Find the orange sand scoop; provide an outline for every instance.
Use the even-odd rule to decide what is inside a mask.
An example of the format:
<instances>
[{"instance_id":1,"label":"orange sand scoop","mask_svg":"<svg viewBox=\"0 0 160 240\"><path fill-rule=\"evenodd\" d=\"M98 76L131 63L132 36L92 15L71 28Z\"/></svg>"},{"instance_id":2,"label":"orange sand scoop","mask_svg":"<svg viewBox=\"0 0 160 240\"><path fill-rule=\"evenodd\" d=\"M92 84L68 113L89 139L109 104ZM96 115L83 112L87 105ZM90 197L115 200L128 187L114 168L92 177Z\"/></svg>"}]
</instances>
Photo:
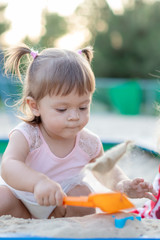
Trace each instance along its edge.
<instances>
[{"instance_id":1,"label":"orange sand scoop","mask_svg":"<svg viewBox=\"0 0 160 240\"><path fill-rule=\"evenodd\" d=\"M119 192L113 192L109 193L91 194L88 196L73 197L71 196L65 196L63 200L63 204L66 205L78 206L85 207L92 207L96 208L97 207L101 209L103 211L112 214L110 213L115 213L121 210L127 209L135 207L129 200L126 196L126 195Z\"/></svg>"}]
</instances>

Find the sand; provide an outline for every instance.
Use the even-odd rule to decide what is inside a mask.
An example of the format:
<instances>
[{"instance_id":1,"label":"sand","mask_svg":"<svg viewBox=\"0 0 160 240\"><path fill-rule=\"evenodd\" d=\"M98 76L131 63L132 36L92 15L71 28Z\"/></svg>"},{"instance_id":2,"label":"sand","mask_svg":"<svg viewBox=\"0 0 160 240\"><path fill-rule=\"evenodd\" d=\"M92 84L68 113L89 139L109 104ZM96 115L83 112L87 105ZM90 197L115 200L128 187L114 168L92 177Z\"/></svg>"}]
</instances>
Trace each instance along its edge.
<instances>
[{"instance_id":1,"label":"sand","mask_svg":"<svg viewBox=\"0 0 160 240\"><path fill-rule=\"evenodd\" d=\"M145 219L141 221L135 220L128 220L123 228L116 228L114 223L114 219L112 215L102 214L95 214L83 217L63 218L58 219L42 220L36 220L31 219L27 220L15 218L9 217L11 216L0 217L0 236L6 236L7 233L9 237L10 236L14 236L16 234L21 235L26 235L46 237L63 238L123 238L127 238L156 237L160 237L160 228L158 220L151 220ZM120 214L116 214L116 218L123 218L129 215L122 213L118 213Z\"/></svg>"}]
</instances>

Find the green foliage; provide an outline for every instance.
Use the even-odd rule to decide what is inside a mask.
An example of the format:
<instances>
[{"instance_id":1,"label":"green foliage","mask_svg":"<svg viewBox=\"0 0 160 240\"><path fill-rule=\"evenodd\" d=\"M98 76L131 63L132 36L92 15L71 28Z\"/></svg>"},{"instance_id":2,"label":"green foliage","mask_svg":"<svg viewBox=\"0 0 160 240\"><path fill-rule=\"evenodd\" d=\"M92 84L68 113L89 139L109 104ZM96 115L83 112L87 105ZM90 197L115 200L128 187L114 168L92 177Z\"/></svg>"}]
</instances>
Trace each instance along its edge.
<instances>
[{"instance_id":1,"label":"green foliage","mask_svg":"<svg viewBox=\"0 0 160 240\"><path fill-rule=\"evenodd\" d=\"M40 48L49 47L56 47L56 41L67 33L69 33L69 29L87 29L89 34L82 46L83 47L87 45L93 45L95 53L95 56L92 65L96 77L133 78L151 78L151 75L159 75L154 73L160 67L160 59L159 55L160 51L160 33L159 29L160 15L160 1L156 1L151 4L147 4L142 0L132 0L132 5L125 6L124 14L118 15L114 14L109 7L106 0L85 0L76 10L74 15L70 22L70 24L66 18L55 13L43 12L43 26L42 33L38 41L34 42L26 38L25 42L31 46Z\"/></svg>"},{"instance_id":2,"label":"green foliage","mask_svg":"<svg viewBox=\"0 0 160 240\"><path fill-rule=\"evenodd\" d=\"M48 11L44 11L42 15L42 19L44 23L42 28L42 32L40 37L38 41L36 40L34 41L27 37L24 39L24 42L30 46L34 47L34 48L38 47L38 49L43 48L41 49L48 47L55 47L57 39L61 37L65 34L67 33L67 22L65 18L61 16L56 13L49 13Z\"/></svg>"},{"instance_id":3,"label":"green foliage","mask_svg":"<svg viewBox=\"0 0 160 240\"><path fill-rule=\"evenodd\" d=\"M98 34L95 43L95 52L102 54L102 58L95 58L94 66L95 74L98 76L117 77L136 78L145 78L150 77L149 74L153 72L160 64L160 60L159 56L160 50L160 34L159 30L160 14L160 3L156 2L155 4L151 5L146 4L141 1L136 1L134 8L130 9L126 9L123 15L113 15L109 20L109 27L108 31ZM98 69L98 63L104 59L103 69ZM103 45L102 40L104 43Z\"/></svg>"},{"instance_id":4,"label":"green foliage","mask_svg":"<svg viewBox=\"0 0 160 240\"><path fill-rule=\"evenodd\" d=\"M75 18L77 15L77 19L75 22L76 25L81 25L83 22L83 27L86 27L90 32L91 36L91 40L89 42L87 38L85 42L83 45L89 44L94 44L95 39L98 34L104 31L104 32L107 30L108 26L108 22L112 13L108 5L107 4L106 0L86 0L76 9L75 14Z\"/></svg>"},{"instance_id":5,"label":"green foliage","mask_svg":"<svg viewBox=\"0 0 160 240\"><path fill-rule=\"evenodd\" d=\"M0 4L0 35L1 35L5 32L10 28L10 22L5 20L4 21L3 13L6 7L6 6L7 5L3 4L4 5Z\"/></svg>"},{"instance_id":6,"label":"green foliage","mask_svg":"<svg viewBox=\"0 0 160 240\"><path fill-rule=\"evenodd\" d=\"M66 32L67 34L67 24L65 18L58 15L59 14L53 13L49 13L45 11L44 14L45 25L45 29L44 33L41 38L39 44L43 47L53 47L55 45L55 41L59 38L63 36Z\"/></svg>"},{"instance_id":7,"label":"green foliage","mask_svg":"<svg viewBox=\"0 0 160 240\"><path fill-rule=\"evenodd\" d=\"M105 0L97 1L99 0L86 0L80 10L77 14L82 13L84 6L88 9L87 14L87 27L92 34L92 37L90 43L94 45L95 57L93 63L93 67L96 77L140 78L150 78L152 73L160 66L160 59L159 55L160 51L160 33L159 29L160 15L160 1L148 4L141 0L134 0L132 7L126 7L123 15L116 15L111 12ZM98 22L105 21L108 27L103 29L97 28ZM99 2L103 2L103 6ZM90 6L91 2L93 6Z\"/></svg>"}]
</instances>

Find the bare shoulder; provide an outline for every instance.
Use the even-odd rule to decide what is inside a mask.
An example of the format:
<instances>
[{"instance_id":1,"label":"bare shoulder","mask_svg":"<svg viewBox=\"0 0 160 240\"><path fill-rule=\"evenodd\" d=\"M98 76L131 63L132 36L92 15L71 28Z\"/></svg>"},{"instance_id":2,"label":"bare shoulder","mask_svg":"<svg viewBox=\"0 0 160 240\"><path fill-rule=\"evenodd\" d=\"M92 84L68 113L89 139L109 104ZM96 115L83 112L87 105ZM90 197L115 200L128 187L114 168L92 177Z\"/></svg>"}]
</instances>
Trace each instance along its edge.
<instances>
[{"instance_id":1,"label":"bare shoulder","mask_svg":"<svg viewBox=\"0 0 160 240\"><path fill-rule=\"evenodd\" d=\"M29 146L27 141L23 134L20 131L16 130L10 135L9 142L3 156L3 162L6 159L14 159L22 161L26 161L25 160L29 152Z\"/></svg>"}]
</instances>

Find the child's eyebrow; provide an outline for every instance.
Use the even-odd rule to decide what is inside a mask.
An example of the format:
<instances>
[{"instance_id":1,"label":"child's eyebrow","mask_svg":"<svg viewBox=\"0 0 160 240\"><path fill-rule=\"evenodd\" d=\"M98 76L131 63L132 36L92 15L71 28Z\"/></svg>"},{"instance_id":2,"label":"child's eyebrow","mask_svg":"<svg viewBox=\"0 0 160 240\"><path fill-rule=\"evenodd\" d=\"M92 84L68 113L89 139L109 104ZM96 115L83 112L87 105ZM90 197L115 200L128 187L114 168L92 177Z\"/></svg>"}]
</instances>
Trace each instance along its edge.
<instances>
[{"instance_id":1,"label":"child's eyebrow","mask_svg":"<svg viewBox=\"0 0 160 240\"><path fill-rule=\"evenodd\" d=\"M90 103L91 100L89 99L87 100L85 100L77 104L80 104L78 105L86 104ZM65 101L67 102L58 102L55 104L62 105L69 105L71 103L69 102Z\"/></svg>"},{"instance_id":2,"label":"child's eyebrow","mask_svg":"<svg viewBox=\"0 0 160 240\"><path fill-rule=\"evenodd\" d=\"M82 102L79 104L90 103L91 100L86 100Z\"/></svg>"}]
</instances>

